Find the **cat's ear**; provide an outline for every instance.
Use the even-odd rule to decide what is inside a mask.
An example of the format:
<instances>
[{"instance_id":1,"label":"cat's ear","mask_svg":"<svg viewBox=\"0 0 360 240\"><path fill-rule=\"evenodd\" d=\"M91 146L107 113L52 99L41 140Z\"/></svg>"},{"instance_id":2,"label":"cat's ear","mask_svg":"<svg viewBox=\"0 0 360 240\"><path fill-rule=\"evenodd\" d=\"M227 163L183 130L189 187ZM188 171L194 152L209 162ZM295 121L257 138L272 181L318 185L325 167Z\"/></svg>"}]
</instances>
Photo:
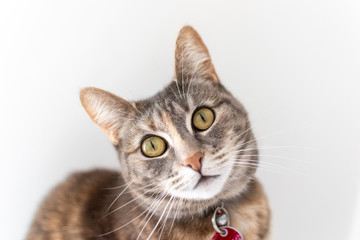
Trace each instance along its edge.
<instances>
[{"instance_id":1,"label":"cat's ear","mask_svg":"<svg viewBox=\"0 0 360 240\"><path fill-rule=\"evenodd\" d=\"M111 93L97 88L92 87L83 88L80 92L80 100L82 105L90 117L106 134L114 145L117 145L119 142L119 132L122 126L122 123L130 119L135 118L138 112L134 103L125 100Z\"/></svg>"},{"instance_id":2,"label":"cat's ear","mask_svg":"<svg viewBox=\"0 0 360 240\"><path fill-rule=\"evenodd\" d=\"M210 80L216 83L219 83L219 79L216 73L213 65L207 48L203 42L199 34L190 26L186 26L181 29L179 33L176 41L175 58L175 76L179 79L186 77L187 78L191 78L197 76L206 79Z\"/></svg>"}]
</instances>

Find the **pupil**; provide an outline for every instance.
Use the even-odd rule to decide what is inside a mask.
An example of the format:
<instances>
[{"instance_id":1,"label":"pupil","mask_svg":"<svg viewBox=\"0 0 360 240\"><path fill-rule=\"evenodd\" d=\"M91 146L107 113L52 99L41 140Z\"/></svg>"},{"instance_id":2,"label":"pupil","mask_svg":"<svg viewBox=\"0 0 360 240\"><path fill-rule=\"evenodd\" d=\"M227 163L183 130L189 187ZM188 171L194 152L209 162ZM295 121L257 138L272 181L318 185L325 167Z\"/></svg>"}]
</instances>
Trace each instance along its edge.
<instances>
[{"instance_id":1,"label":"pupil","mask_svg":"<svg viewBox=\"0 0 360 240\"><path fill-rule=\"evenodd\" d=\"M153 144L151 140L150 139L150 143L153 149L155 150L154 144Z\"/></svg>"},{"instance_id":2,"label":"pupil","mask_svg":"<svg viewBox=\"0 0 360 240\"><path fill-rule=\"evenodd\" d=\"M204 122L206 122L204 118L201 113L199 113L201 118L203 121Z\"/></svg>"}]
</instances>

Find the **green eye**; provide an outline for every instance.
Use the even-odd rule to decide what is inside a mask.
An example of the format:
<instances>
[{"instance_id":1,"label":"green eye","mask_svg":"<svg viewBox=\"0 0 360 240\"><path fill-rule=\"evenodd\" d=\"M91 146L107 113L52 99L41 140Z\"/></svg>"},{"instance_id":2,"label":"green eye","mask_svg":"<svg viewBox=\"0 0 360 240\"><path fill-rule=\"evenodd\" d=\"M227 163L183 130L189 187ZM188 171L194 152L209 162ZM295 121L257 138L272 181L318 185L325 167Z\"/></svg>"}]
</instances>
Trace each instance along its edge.
<instances>
[{"instance_id":1,"label":"green eye","mask_svg":"<svg viewBox=\"0 0 360 240\"><path fill-rule=\"evenodd\" d=\"M202 108L198 110L197 110L193 116L192 122L193 120L193 125L197 130L202 131L206 130L211 126L214 121L215 116L214 115L213 111L208 108Z\"/></svg>"},{"instance_id":2,"label":"green eye","mask_svg":"<svg viewBox=\"0 0 360 240\"><path fill-rule=\"evenodd\" d=\"M142 143L141 149L143 154L148 157L156 157L162 155L165 151L167 147L165 142L162 138L155 136L151 136L146 138L145 138Z\"/></svg>"}]
</instances>

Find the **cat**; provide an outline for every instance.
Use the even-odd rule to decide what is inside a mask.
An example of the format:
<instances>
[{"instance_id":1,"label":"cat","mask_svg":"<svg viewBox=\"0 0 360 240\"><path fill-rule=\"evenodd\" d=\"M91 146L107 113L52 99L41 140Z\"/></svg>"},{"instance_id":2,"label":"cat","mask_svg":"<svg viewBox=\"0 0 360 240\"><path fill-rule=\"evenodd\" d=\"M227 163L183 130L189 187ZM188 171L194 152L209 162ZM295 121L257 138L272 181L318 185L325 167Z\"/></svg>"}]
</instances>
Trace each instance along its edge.
<instances>
[{"instance_id":1,"label":"cat","mask_svg":"<svg viewBox=\"0 0 360 240\"><path fill-rule=\"evenodd\" d=\"M116 240L147 239L170 239L207 240L212 238L216 232L212 222L213 213L217 207L224 207L229 215L229 225L240 232L245 240L259 240L270 239L270 210L266 196L260 183L254 176L258 163L258 150L245 109L220 82L207 49L198 33L191 26L185 26L180 31L176 40L174 81L154 96L140 101L127 101L109 92L92 87L85 88L80 91L80 98L82 105L90 117L107 135L117 151L121 167L121 172L101 169L75 173L53 190L42 203L29 230L26 240L55 240L112 239Z\"/></svg>"}]
</instances>

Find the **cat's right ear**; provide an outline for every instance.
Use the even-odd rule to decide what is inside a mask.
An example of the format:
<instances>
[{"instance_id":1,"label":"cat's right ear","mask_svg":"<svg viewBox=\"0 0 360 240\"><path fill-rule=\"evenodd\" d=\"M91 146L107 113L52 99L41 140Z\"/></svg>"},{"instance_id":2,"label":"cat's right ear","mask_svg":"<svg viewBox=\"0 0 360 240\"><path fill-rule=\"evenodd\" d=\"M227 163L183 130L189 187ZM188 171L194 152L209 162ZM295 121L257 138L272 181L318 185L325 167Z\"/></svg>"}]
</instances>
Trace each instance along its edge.
<instances>
[{"instance_id":1,"label":"cat's right ear","mask_svg":"<svg viewBox=\"0 0 360 240\"><path fill-rule=\"evenodd\" d=\"M80 92L80 100L82 105L90 117L106 134L114 145L118 144L120 139L119 134L122 124L125 120L135 118L138 113L139 113L134 103L129 102L111 93L97 88L92 87L83 88Z\"/></svg>"}]
</instances>

